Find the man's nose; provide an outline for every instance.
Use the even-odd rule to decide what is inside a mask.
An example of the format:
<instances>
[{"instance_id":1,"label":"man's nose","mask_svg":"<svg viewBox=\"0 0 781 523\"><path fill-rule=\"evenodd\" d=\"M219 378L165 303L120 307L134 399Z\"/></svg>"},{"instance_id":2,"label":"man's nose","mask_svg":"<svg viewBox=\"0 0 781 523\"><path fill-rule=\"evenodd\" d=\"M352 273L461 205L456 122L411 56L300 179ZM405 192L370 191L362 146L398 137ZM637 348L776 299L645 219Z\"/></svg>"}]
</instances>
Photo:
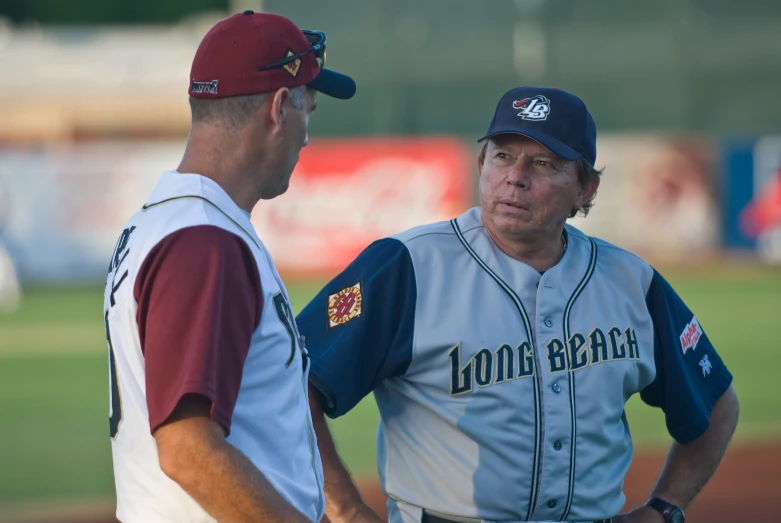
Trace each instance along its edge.
<instances>
[{"instance_id":1,"label":"man's nose","mask_svg":"<svg viewBox=\"0 0 781 523\"><path fill-rule=\"evenodd\" d=\"M528 188L530 180L529 173L530 166L525 161L518 161L509 168L507 175L507 180L509 184L523 188Z\"/></svg>"}]
</instances>

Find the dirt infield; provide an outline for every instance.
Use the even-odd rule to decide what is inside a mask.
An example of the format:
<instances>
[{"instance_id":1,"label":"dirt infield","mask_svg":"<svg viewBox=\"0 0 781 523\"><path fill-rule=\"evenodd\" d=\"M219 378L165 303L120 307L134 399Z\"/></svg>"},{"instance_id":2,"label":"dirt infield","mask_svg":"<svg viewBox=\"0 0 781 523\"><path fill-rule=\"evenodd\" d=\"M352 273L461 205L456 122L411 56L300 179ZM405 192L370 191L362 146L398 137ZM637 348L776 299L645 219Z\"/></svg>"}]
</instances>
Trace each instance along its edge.
<instances>
[{"instance_id":1,"label":"dirt infield","mask_svg":"<svg viewBox=\"0 0 781 523\"><path fill-rule=\"evenodd\" d=\"M781 446L742 447L729 451L719 469L710 482L687 511L687 523L781 523ZM636 455L625 482L625 493L627 497L626 509L644 503L654 484L664 462L664 453ZM385 515L385 499L377 484L364 484L360 487L366 499L380 514Z\"/></svg>"},{"instance_id":2,"label":"dirt infield","mask_svg":"<svg viewBox=\"0 0 781 523\"><path fill-rule=\"evenodd\" d=\"M743 446L729 451L722 465L715 476L687 512L687 523L780 523L781 517L781 446L758 445L751 447ZM116 523L111 503L102 502L88 508L72 503L65 507L35 507L9 514L0 508L0 523ZM636 455L626 480L627 508L644 502L654 483L663 464L664 453ZM364 497L380 514L385 515L385 499L377 484L372 482L360 484Z\"/></svg>"}]
</instances>

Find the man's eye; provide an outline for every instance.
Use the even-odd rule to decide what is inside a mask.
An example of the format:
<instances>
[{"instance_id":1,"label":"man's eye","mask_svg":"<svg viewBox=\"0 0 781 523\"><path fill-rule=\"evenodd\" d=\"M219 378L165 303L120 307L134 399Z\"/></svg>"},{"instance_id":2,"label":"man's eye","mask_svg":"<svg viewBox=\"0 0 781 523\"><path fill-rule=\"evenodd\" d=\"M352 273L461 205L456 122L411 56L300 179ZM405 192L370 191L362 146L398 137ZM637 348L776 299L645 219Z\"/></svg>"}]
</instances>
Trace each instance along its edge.
<instances>
[{"instance_id":1,"label":"man's eye","mask_svg":"<svg viewBox=\"0 0 781 523\"><path fill-rule=\"evenodd\" d=\"M550 162L549 162L542 160L538 160L538 165L545 167L551 166Z\"/></svg>"}]
</instances>

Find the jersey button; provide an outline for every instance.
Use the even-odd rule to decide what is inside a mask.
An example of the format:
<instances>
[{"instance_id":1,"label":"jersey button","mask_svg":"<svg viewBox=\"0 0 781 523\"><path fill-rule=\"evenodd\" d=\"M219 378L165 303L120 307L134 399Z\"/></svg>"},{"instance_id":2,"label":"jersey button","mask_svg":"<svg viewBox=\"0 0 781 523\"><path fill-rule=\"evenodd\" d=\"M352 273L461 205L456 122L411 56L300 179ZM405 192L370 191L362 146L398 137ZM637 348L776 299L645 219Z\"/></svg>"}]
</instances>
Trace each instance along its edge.
<instances>
[{"instance_id":1,"label":"jersey button","mask_svg":"<svg viewBox=\"0 0 781 523\"><path fill-rule=\"evenodd\" d=\"M557 451L561 450L562 446L562 445L561 441L555 441L553 446L556 451Z\"/></svg>"},{"instance_id":2,"label":"jersey button","mask_svg":"<svg viewBox=\"0 0 781 523\"><path fill-rule=\"evenodd\" d=\"M553 323L551 319L549 318L545 318L544 320L544 324L548 327L552 327Z\"/></svg>"},{"instance_id":3,"label":"jersey button","mask_svg":"<svg viewBox=\"0 0 781 523\"><path fill-rule=\"evenodd\" d=\"M558 383L554 383L552 386L552 390L556 393L560 393L562 389Z\"/></svg>"},{"instance_id":4,"label":"jersey button","mask_svg":"<svg viewBox=\"0 0 781 523\"><path fill-rule=\"evenodd\" d=\"M552 509L553 508L555 508L557 504L556 500L552 499L547 502L547 506Z\"/></svg>"}]
</instances>

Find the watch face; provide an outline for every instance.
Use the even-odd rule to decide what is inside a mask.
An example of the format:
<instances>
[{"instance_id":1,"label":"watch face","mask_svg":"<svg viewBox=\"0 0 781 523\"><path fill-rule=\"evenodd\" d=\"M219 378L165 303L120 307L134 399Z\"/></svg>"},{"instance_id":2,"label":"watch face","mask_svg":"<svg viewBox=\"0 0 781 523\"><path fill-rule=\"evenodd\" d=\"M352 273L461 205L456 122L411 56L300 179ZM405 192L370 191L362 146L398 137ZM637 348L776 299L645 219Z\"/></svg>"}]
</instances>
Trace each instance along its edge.
<instances>
[{"instance_id":1,"label":"watch face","mask_svg":"<svg viewBox=\"0 0 781 523\"><path fill-rule=\"evenodd\" d=\"M677 510L671 513L670 522L671 523L684 523L685 519L683 513Z\"/></svg>"}]
</instances>

